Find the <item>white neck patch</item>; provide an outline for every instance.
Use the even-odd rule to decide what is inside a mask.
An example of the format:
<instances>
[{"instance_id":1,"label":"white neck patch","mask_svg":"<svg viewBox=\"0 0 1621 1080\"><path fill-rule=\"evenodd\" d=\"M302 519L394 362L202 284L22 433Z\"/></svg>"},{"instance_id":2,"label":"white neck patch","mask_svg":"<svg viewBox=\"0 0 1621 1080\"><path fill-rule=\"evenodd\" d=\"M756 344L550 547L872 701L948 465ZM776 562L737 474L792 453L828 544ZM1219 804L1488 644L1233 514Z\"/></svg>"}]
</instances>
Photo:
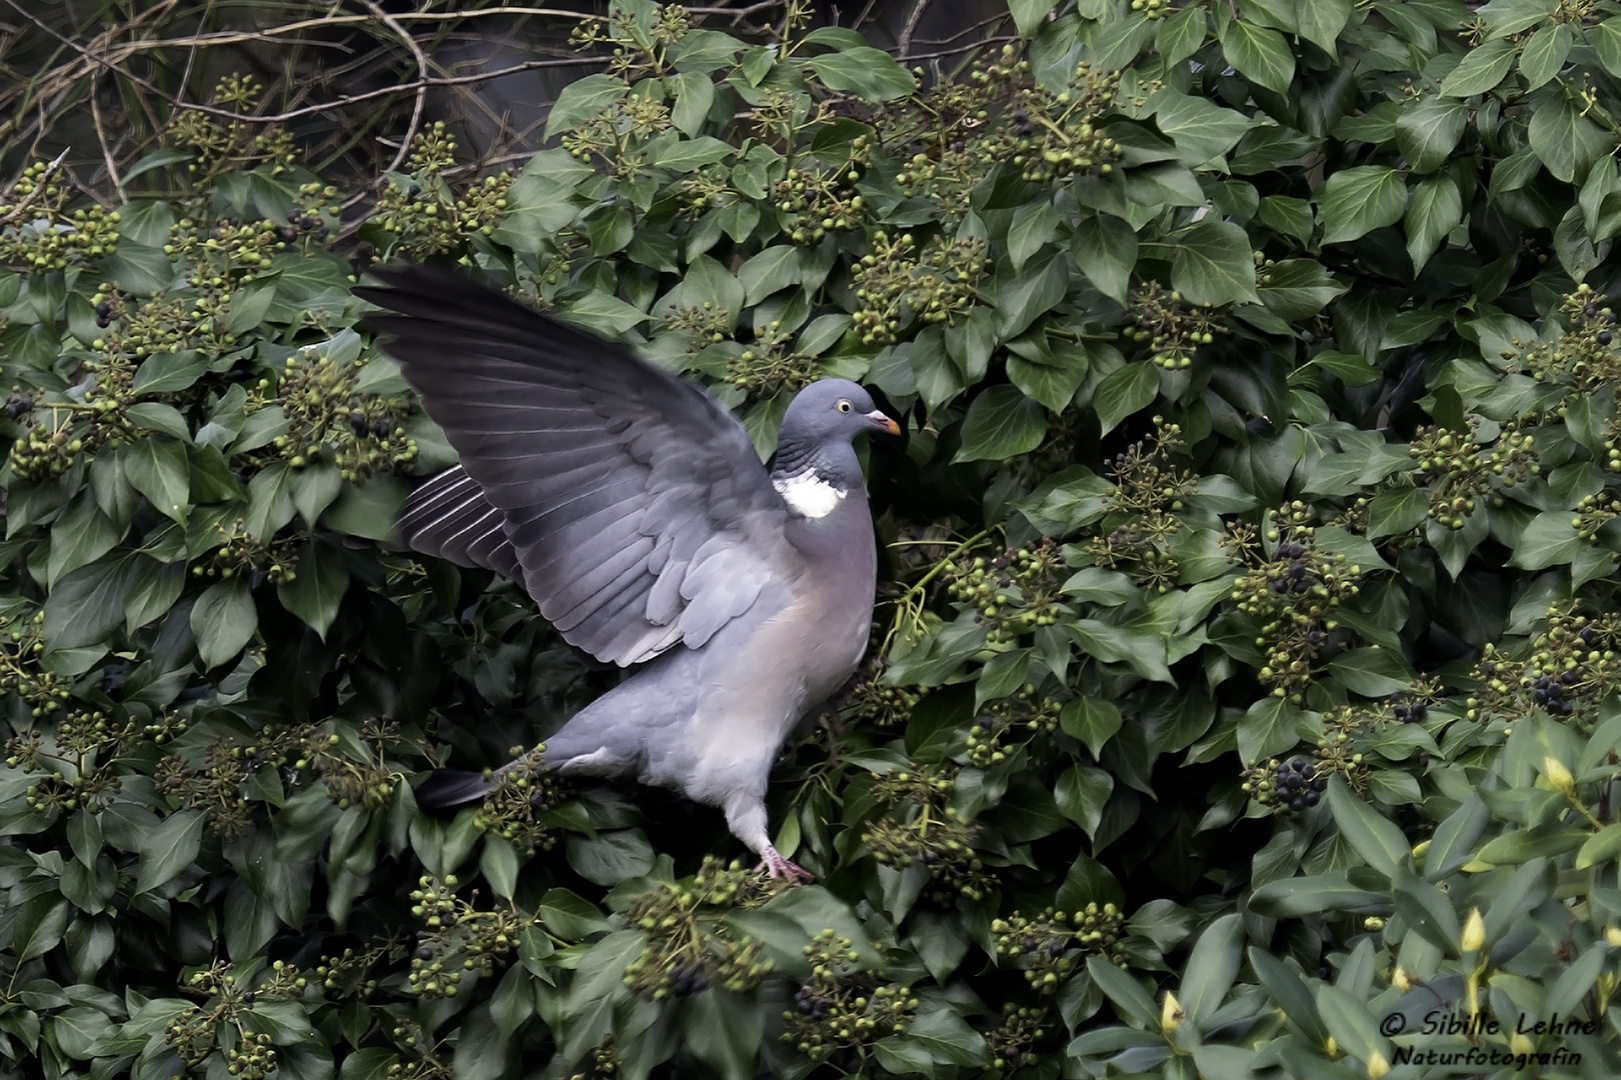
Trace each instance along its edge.
<instances>
[{"instance_id":1,"label":"white neck patch","mask_svg":"<svg viewBox=\"0 0 1621 1080\"><path fill-rule=\"evenodd\" d=\"M811 468L794 475L773 479L773 485L793 513L809 519L819 519L833 512L848 493L823 479Z\"/></svg>"}]
</instances>

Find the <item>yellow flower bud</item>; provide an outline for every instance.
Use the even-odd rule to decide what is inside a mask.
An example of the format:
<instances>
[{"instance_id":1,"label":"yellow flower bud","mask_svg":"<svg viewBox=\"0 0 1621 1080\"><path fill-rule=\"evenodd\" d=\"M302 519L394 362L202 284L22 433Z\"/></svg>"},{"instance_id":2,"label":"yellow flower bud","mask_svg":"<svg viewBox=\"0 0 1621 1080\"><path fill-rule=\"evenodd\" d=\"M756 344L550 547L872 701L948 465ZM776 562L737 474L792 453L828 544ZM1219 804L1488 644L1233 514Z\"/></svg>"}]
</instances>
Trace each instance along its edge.
<instances>
[{"instance_id":1,"label":"yellow flower bud","mask_svg":"<svg viewBox=\"0 0 1621 1080\"><path fill-rule=\"evenodd\" d=\"M1482 916L1478 908L1473 908L1463 928L1460 941L1460 946L1463 952L1477 952L1485 946L1485 928Z\"/></svg>"},{"instance_id":2,"label":"yellow flower bud","mask_svg":"<svg viewBox=\"0 0 1621 1080\"><path fill-rule=\"evenodd\" d=\"M1569 798L1574 798L1576 794L1576 786L1574 778L1562 762L1551 756L1546 756L1542 764L1543 772L1552 787Z\"/></svg>"},{"instance_id":3,"label":"yellow flower bud","mask_svg":"<svg viewBox=\"0 0 1621 1080\"><path fill-rule=\"evenodd\" d=\"M1180 1005L1172 992L1167 991L1162 1002L1161 1031L1168 1034L1179 1028L1186 1018Z\"/></svg>"}]
</instances>

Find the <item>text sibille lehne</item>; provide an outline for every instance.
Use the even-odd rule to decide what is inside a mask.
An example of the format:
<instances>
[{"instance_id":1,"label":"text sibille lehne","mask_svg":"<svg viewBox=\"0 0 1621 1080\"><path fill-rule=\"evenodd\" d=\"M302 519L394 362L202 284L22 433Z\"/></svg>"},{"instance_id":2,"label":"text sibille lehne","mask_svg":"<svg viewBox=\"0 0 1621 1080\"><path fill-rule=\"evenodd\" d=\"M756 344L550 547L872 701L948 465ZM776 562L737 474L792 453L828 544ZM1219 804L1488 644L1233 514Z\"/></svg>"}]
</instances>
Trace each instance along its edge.
<instances>
[{"instance_id":1,"label":"text sibille lehne","mask_svg":"<svg viewBox=\"0 0 1621 1080\"><path fill-rule=\"evenodd\" d=\"M1426 1013L1420 1033L1430 1035L1496 1035L1504 1033L1505 1029L1499 1021L1481 1014L1470 1016L1437 1010ZM1596 1034L1599 1024L1570 1017L1561 1018L1557 1013L1546 1020L1533 1020L1525 1014L1519 1014L1512 1033L1529 1035L1536 1034Z\"/></svg>"}]
</instances>

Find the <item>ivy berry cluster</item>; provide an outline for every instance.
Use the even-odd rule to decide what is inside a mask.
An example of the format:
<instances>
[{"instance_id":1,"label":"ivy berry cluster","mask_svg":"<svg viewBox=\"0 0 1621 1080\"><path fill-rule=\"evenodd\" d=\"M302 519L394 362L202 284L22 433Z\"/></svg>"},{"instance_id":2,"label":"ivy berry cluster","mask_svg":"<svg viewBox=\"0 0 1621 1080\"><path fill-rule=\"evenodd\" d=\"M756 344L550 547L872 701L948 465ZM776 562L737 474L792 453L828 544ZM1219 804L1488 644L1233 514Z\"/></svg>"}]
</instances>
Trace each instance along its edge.
<instances>
[{"instance_id":1,"label":"ivy berry cluster","mask_svg":"<svg viewBox=\"0 0 1621 1080\"><path fill-rule=\"evenodd\" d=\"M418 445L399 424L407 409L404 403L359 391L356 379L368 361L363 357L347 364L307 349L302 357L296 354L288 357L280 379L262 378L249 396L249 410L279 405L287 422L287 431L274 437L271 447L291 467L298 470L328 459L338 467L342 480L353 482L406 465L417 457Z\"/></svg>"},{"instance_id":2,"label":"ivy berry cluster","mask_svg":"<svg viewBox=\"0 0 1621 1080\"><path fill-rule=\"evenodd\" d=\"M182 990L208 999L202 1006L191 1006L174 1014L164 1026L163 1037L173 1047L188 1069L215 1069L209 1058L223 1051L224 1072L240 1080L262 1080L278 1068L278 1054L268 1033L251 1031L248 1019L256 1002L263 998L291 1000L302 996L308 982L296 967L279 960L270 965L269 978L256 985L250 985L229 965L219 962L206 969L191 973Z\"/></svg>"},{"instance_id":3,"label":"ivy berry cluster","mask_svg":"<svg viewBox=\"0 0 1621 1080\"><path fill-rule=\"evenodd\" d=\"M1310 759L1299 754L1285 759L1273 758L1244 772L1241 790L1262 806L1273 806L1278 813L1301 813L1317 806L1326 788L1326 777Z\"/></svg>"},{"instance_id":4,"label":"ivy berry cluster","mask_svg":"<svg viewBox=\"0 0 1621 1080\"><path fill-rule=\"evenodd\" d=\"M863 227L869 219L870 209L856 187L870 164L875 144L871 135L860 135L851 141L847 160L830 167L818 169L802 167L791 169L784 178L776 182L772 192L782 230L795 244L817 244L830 232L850 232Z\"/></svg>"},{"instance_id":5,"label":"ivy berry cluster","mask_svg":"<svg viewBox=\"0 0 1621 1080\"><path fill-rule=\"evenodd\" d=\"M1538 342L1527 349L1521 362L1538 381L1567 383L1576 394L1588 394L1621 381L1621 351L1615 347L1616 314L1607 302L1607 297L1584 282L1562 298L1557 314L1567 329L1565 333L1551 341Z\"/></svg>"},{"instance_id":6,"label":"ivy berry cluster","mask_svg":"<svg viewBox=\"0 0 1621 1080\"><path fill-rule=\"evenodd\" d=\"M73 190L57 176L59 168L55 163L35 162L28 165L9 191L0 200L0 221L17 223L14 228L0 228L0 265L15 266L38 274L58 271L115 254L118 248L120 213L93 206L68 211L64 208Z\"/></svg>"},{"instance_id":7,"label":"ivy berry cluster","mask_svg":"<svg viewBox=\"0 0 1621 1080\"><path fill-rule=\"evenodd\" d=\"M987 627L987 640L994 644L1010 643L1040 628L1054 625L1067 610L1060 602L1062 583L1068 568L1060 545L1050 537L1043 537L1019 548L1005 550L994 557L966 556L953 565L947 583L948 595L957 603L975 608L975 621Z\"/></svg>"},{"instance_id":8,"label":"ivy berry cluster","mask_svg":"<svg viewBox=\"0 0 1621 1080\"><path fill-rule=\"evenodd\" d=\"M1066 86L1055 92L1039 85L1022 85L1013 90L1009 121L986 139L985 153L1021 167L1024 180L1035 183L1048 183L1084 173L1111 174L1112 164L1120 159L1120 144L1106 134L1103 118L1115 111L1121 81L1118 72L1095 70L1084 60L1075 69Z\"/></svg>"},{"instance_id":9,"label":"ivy berry cluster","mask_svg":"<svg viewBox=\"0 0 1621 1080\"><path fill-rule=\"evenodd\" d=\"M856 1063L865 1062L872 1044L890 1035L905 1033L918 1005L908 985L895 986L881 983L875 976L860 969L852 941L825 928L802 950L812 970L795 995L793 1008L782 1013L787 1026L780 1039L814 1061L852 1059Z\"/></svg>"},{"instance_id":10,"label":"ivy berry cluster","mask_svg":"<svg viewBox=\"0 0 1621 1080\"><path fill-rule=\"evenodd\" d=\"M509 752L514 760L487 795L475 818L475 826L505 838L519 853L528 856L537 851L549 851L555 846L556 836L542 821L540 815L565 799L563 782L543 765L545 743L532 748L512 747Z\"/></svg>"},{"instance_id":11,"label":"ivy berry cluster","mask_svg":"<svg viewBox=\"0 0 1621 1080\"><path fill-rule=\"evenodd\" d=\"M893 236L879 229L870 236L868 253L852 266L852 286L861 305L851 318L864 346L893 344L915 318L927 323L952 323L966 313L978 299L977 286L989 268L984 241L970 236L949 240L936 235L919 254L917 240L911 232Z\"/></svg>"},{"instance_id":12,"label":"ivy berry cluster","mask_svg":"<svg viewBox=\"0 0 1621 1080\"><path fill-rule=\"evenodd\" d=\"M847 691L835 702L840 716L848 720L869 722L881 728L892 728L905 724L922 695L918 687L890 686L882 682L882 661L872 661L860 672ZM881 637L881 632L875 632L875 637Z\"/></svg>"},{"instance_id":13,"label":"ivy berry cluster","mask_svg":"<svg viewBox=\"0 0 1621 1080\"><path fill-rule=\"evenodd\" d=\"M1032 919L1016 914L992 922L997 957L1018 964L1024 971L1026 981L1042 994L1053 994L1075 970L1082 954L1096 954L1121 967L1127 966L1128 959L1120 946L1125 937L1124 916L1116 904L1090 902L1085 907L1069 912L1048 908Z\"/></svg>"},{"instance_id":14,"label":"ivy berry cluster","mask_svg":"<svg viewBox=\"0 0 1621 1080\"><path fill-rule=\"evenodd\" d=\"M1026 737L1017 746L1023 746L1039 736L1052 734L1057 728L1063 702L1051 695L1037 695L1035 685L1026 683L1013 695L988 702L968 730L965 740L969 756L975 765L983 768L1002 763L1017 747L1008 748L1007 739L1018 732Z\"/></svg>"},{"instance_id":15,"label":"ivy berry cluster","mask_svg":"<svg viewBox=\"0 0 1621 1080\"><path fill-rule=\"evenodd\" d=\"M625 913L626 924L644 933L644 947L625 969L623 983L634 992L655 1002L697 993L717 984L730 992L743 992L758 986L772 968L758 941L737 937L718 916L732 908L757 906L781 887L779 882L745 870L737 861L723 867L719 860L708 856L690 882L664 882L637 897Z\"/></svg>"},{"instance_id":16,"label":"ivy berry cluster","mask_svg":"<svg viewBox=\"0 0 1621 1080\"><path fill-rule=\"evenodd\" d=\"M1157 282L1151 282L1128 297L1128 309L1135 312L1135 321L1121 332L1125 338L1147 347L1154 363L1166 370L1184 370L1191 367L1197 348L1213 344L1216 335L1229 333L1223 315L1207 302L1196 305L1186 300L1179 291L1165 291Z\"/></svg>"},{"instance_id":17,"label":"ivy berry cluster","mask_svg":"<svg viewBox=\"0 0 1621 1080\"><path fill-rule=\"evenodd\" d=\"M256 538L247 531L245 520L238 518L228 526L223 522L215 522L216 546L207 552L207 559L193 564L191 570L193 576L228 580L243 574L255 585L261 580L278 585L295 581L298 559L295 541L289 538L267 543Z\"/></svg>"},{"instance_id":18,"label":"ivy berry cluster","mask_svg":"<svg viewBox=\"0 0 1621 1080\"><path fill-rule=\"evenodd\" d=\"M983 1034L992 1057L991 1067L1007 1075L1017 1070L1038 1066L1042 1058L1035 1048L1046 1041L1053 1030L1052 1018L1046 1009L1019 1005L1013 1002L1003 1004L1001 1023Z\"/></svg>"},{"instance_id":19,"label":"ivy berry cluster","mask_svg":"<svg viewBox=\"0 0 1621 1080\"><path fill-rule=\"evenodd\" d=\"M1473 433L1467 436L1434 426L1421 429L1415 434L1407 453L1418 463L1421 477L1431 483L1428 516L1444 527L1453 530L1461 529L1477 507L1479 498L1491 491L1495 485L1510 487L1540 473L1532 434L1522 434L1513 423L1504 425L1500 436L1487 449L1476 441L1480 426L1477 420Z\"/></svg>"},{"instance_id":20,"label":"ivy berry cluster","mask_svg":"<svg viewBox=\"0 0 1621 1080\"><path fill-rule=\"evenodd\" d=\"M247 738L220 738L210 741L196 766L185 754L168 754L159 762L154 777L158 790L176 801L182 809L202 809L213 832L224 840L242 836L253 824L253 807L249 795L252 779L260 770L281 768L298 750L304 733L291 727L268 725Z\"/></svg>"},{"instance_id":21,"label":"ivy berry cluster","mask_svg":"<svg viewBox=\"0 0 1621 1080\"><path fill-rule=\"evenodd\" d=\"M949 774L934 774L925 766L914 770L898 771L878 778L873 784L873 798L887 806L887 812L863 826L862 843L878 863L901 870L919 864L928 868L932 885L929 895L936 903L947 903L959 895L971 901L980 900L995 881L973 849L979 828L946 804L955 783Z\"/></svg>"},{"instance_id":22,"label":"ivy berry cluster","mask_svg":"<svg viewBox=\"0 0 1621 1080\"><path fill-rule=\"evenodd\" d=\"M461 881L454 875L447 875L441 880L425 874L410 895L412 916L422 920L425 928L417 933L407 979L409 991L423 998L455 998L465 974L472 971L486 978L493 974L497 961L510 955L519 937L538 922L536 917L523 914L514 907L486 911L475 908L479 891L474 890L466 901L454 894Z\"/></svg>"},{"instance_id":23,"label":"ivy berry cluster","mask_svg":"<svg viewBox=\"0 0 1621 1080\"><path fill-rule=\"evenodd\" d=\"M814 357L795 351L790 344L791 334L784 330L780 321L772 320L762 327L753 343L728 360L725 373L726 380L752 397L771 398L782 392L795 392L817 379L819 365Z\"/></svg>"},{"instance_id":24,"label":"ivy berry cluster","mask_svg":"<svg viewBox=\"0 0 1621 1080\"><path fill-rule=\"evenodd\" d=\"M418 260L431 255L462 252L472 235L490 236L508 209L508 195L514 178L507 170L487 177L458 192L446 175L457 163L457 142L441 120L421 130L412 142L406 178L392 175L379 196L375 213L361 233L384 253L402 253Z\"/></svg>"},{"instance_id":25,"label":"ivy berry cluster","mask_svg":"<svg viewBox=\"0 0 1621 1080\"><path fill-rule=\"evenodd\" d=\"M1241 613L1250 617L1257 626L1256 647L1266 650L1265 663L1258 673L1261 682L1272 687L1274 695L1300 702L1313 676L1315 661L1340 625L1334 616L1340 606L1360 594L1361 566L1348 564L1344 553L1327 554L1315 547L1315 528L1306 524L1311 510L1297 501L1284 508L1278 519L1281 526L1268 531L1268 539L1276 543L1272 558L1259 561L1234 583L1231 595Z\"/></svg>"}]
</instances>

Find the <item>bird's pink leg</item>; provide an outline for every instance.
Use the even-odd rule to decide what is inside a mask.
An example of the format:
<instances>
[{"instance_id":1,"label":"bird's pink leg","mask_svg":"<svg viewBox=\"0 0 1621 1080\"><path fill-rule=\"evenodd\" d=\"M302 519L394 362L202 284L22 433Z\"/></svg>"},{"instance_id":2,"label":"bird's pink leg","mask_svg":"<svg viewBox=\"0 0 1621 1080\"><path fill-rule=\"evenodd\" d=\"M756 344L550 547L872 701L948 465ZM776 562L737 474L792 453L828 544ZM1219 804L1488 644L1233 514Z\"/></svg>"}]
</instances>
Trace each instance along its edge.
<instances>
[{"instance_id":1,"label":"bird's pink leg","mask_svg":"<svg viewBox=\"0 0 1621 1080\"><path fill-rule=\"evenodd\" d=\"M763 869L773 878L785 878L792 884L806 884L815 880L815 876L808 871L781 855L773 846L766 845L761 862L756 867L757 871Z\"/></svg>"}]
</instances>

